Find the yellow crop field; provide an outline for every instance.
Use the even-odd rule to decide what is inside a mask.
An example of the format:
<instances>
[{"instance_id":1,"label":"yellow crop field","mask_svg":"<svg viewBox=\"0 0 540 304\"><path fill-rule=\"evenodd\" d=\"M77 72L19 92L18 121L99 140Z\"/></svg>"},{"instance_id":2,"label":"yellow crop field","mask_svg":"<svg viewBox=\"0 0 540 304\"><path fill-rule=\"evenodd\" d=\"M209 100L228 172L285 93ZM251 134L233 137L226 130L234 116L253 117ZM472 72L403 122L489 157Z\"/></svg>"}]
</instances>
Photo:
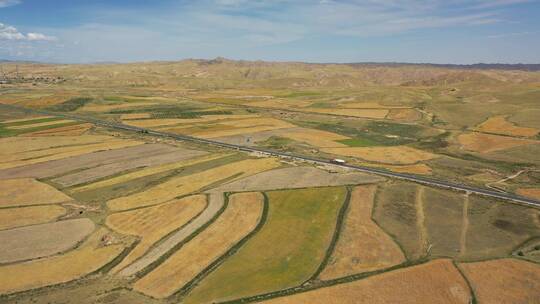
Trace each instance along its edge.
<instances>
[{"instance_id":1,"label":"yellow crop field","mask_svg":"<svg viewBox=\"0 0 540 304\"><path fill-rule=\"evenodd\" d=\"M472 298L466 282L450 260L435 260L422 265L404 268L359 280L284 297L277 298L262 302L269 304L294 304L298 303L323 304L376 304L399 303L434 303L449 304L459 303L466 304L471 303Z\"/></svg>"},{"instance_id":2,"label":"yellow crop field","mask_svg":"<svg viewBox=\"0 0 540 304\"><path fill-rule=\"evenodd\" d=\"M521 188L517 190L517 194L528 197L538 199L540 199L540 188Z\"/></svg>"},{"instance_id":3,"label":"yellow crop field","mask_svg":"<svg viewBox=\"0 0 540 304\"><path fill-rule=\"evenodd\" d=\"M222 122L214 128L210 128L209 130L197 130L191 133L187 129L188 134L195 136L207 138L212 138L237 135L240 134L249 133L272 130L290 128L295 127L294 125L278 119L270 118L251 118L253 119L227 120Z\"/></svg>"},{"instance_id":4,"label":"yellow crop field","mask_svg":"<svg viewBox=\"0 0 540 304\"><path fill-rule=\"evenodd\" d=\"M189 194L199 190L204 187L222 180L233 177L237 179L275 168L280 166L279 160L272 158L267 158L263 159L249 159L221 166L191 175L174 178L140 193L136 193L132 195L111 200L107 204L111 210L124 210L139 207L153 205L165 202L179 196Z\"/></svg>"},{"instance_id":5,"label":"yellow crop field","mask_svg":"<svg viewBox=\"0 0 540 304\"><path fill-rule=\"evenodd\" d=\"M393 171L403 173L410 173L415 174L428 175L432 173L432 170L428 165L424 164L416 164L412 165L398 166L394 166L388 167L388 168Z\"/></svg>"},{"instance_id":6,"label":"yellow crop field","mask_svg":"<svg viewBox=\"0 0 540 304\"><path fill-rule=\"evenodd\" d=\"M240 193L231 196L227 208L219 218L209 227L180 249L162 264L134 284L134 289L156 298L166 298L181 288L196 276L200 272L243 238L256 227L262 215L264 198L261 193Z\"/></svg>"},{"instance_id":7,"label":"yellow crop field","mask_svg":"<svg viewBox=\"0 0 540 304\"><path fill-rule=\"evenodd\" d=\"M60 127L56 128L43 130L24 134L21 136L74 136L81 135L90 129L93 125L89 123L83 123L85 124L80 124Z\"/></svg>"},{"instance_id":8,"label":"yellow crop field","mask_svg":"<svg viewBox=\"0 0 540 304\"><path fill-rule=\"evenodd\" d=\"M532 137L538 134L540 130L533 128L519 127L508 121L507 121L505 116L495 116L490 118L476 127L476 130L483 132L514 136Z\"/></svg>"},{"instance_id":9,"label":"yellow crop field","mask_svg":"<svg viewBox=\"0 0 540 304\"><path fill-rule=\"evenodd\" d=\"M111 261L123 251L125 245L119 244L105 244L101 241L110 233L107 229L101 229L92 235L77 249L64 254L42 259L16 264L0 266L0 294L7 294L62 283L74 280L99 269Z\"/></svg>"},{"instance_id":10,"label":"yellow crop field","mask_svg":"<svg viewBox=\"0 0 540 304\"><path fill-rule=\"evenodd\" d=\"M187 119L175 118L151 119L144 119L140 120L126 121L125 123L133 126L149 128L158 127L164 127L178 125L190 125L200 123L207 123L216 122L224 120L244 119L253 118L257 117L257 115L246 114L248 115L212 115L204 116L200 118L191 118Z\"/></svg>"},{"instance_id":11,"label":"yellow crop field","mask_svg":"<svg viewBox=\"0 0 540 304\"><path fill-rule=\"evenodd\" d=\"M322 148L327 147L347 147L346 145L336 141L341 140L349 139L349 137L334 133L330 132L312 129L302 128L286 129L285 131L278 133L282 136L298 141L307 143L313 146Z\"/></svg>"},{"instance_id":12,"label":"yellow crop field","mask_svg":"<svg viewBox=\"0 0 540 304\"><path fill-rule=\"evenodd\" d=\"M245 103L245 104L250 106L268 108L285 109L289 109L293 107L296 108L301 108L310 106L313 103L309 101L298 100L294 100L294 101L289 100L271 99L272 100L267 100L257 101Z\"/></svg>"},{"instance_id":13,"label":"yellow crop field","mask_svg":"<svg viewBox=\"0 0 540 304\"><path fill-rule=\"evenodd\" d=\"M355 157L365 160L373 162L389 164L397 164L399 165L414 164L418 162L429 160L437 157L437 155L410 147L406 146L390 146L388 147L358 147L336 148L324 148L322 151L333 154Z\"/></svg>"},{"instance_id":14,"label":"yellow crop field","mask_svg":"<svg viewBox=\"0 0 540 304\"><path fill-rule=\"evenodd\" d=\"M54 220L66 213L66 209L57 205L47 205L43 206L35 206L15 208L0 209L0 230L14 228L29 225L44 223Z\"/></svg>"},{"instance_id":15,"label":"yellow crop field","mask_svg":"<svg viewBox=\"0 0 540 304\"><path fill-rule=\"evenodd\" d=\"M421 113L414 109L392 109L386 118L391 120L414 121L420 120L422 117Z\"/></svg>"},{"instance_id":16,"label":"yellow crop field","mask_svg":"<svg viewBox=\"0 0 540 304\"><path fill-rule=\"evenodd\" d=\"M370 186L357 186L352 193L349 207L338 242L327 266L319 277L324 280L332 279L363 272L367 272L381 269L393 266L401 263L405 261L405 256L398 246L371 218L375 193L378 187L372 185Z\"/></svg>"},{"instance_id":17,"label":"yellow crop field","mask_svg":"<svg viewBox=\"0 0 540 304\"><path fill-rule=\"evenodd\" d=\"M464 149L471 151L482 153L487 153L511 148L531 144L538 143L538 141L527 140L515 138L504 136L485 134L475 132L458 135L458 140L459 144L461 144Z\"/></svg>"},{"instance_id":18,"label":"yellow crop field","mask_svg":"<svg viewBox=\"0 0 540 304\"><path fill-rule=\"evenodd\" d=\"M511 259L499 259L495 260L460 264L459 266L463 271L475 292L477 299L479 303L540 303L540 266L530 262Z\"/></svg>"},{"instance_id":19,"label":"yellow crop field","mask_svg":"<svg viewBox=\"0 0 540 304\"><path fill-rule=\"evenodd\" d=\"M109 136L97 135L84 135L82 136L49 137L12 137L0 138L0 145L3 147L0 150L1 161L3 162L8 157L16 154L38 150L50 149L59 147L90 144L103 142L113 139ZM9 160L20 159L18 156L14 158L9 158Z\"/></svg>"},{"instance_id":20,"label":"yellow crop field","mask_svg":"<svg viewBox=\"0 0 540 304\"><path fill-rule=\"evenodd\" d=\"M403 106L388 106L382 105L376 102L347 102L349 103L344 103L340 104L340 107L345 108L368 109L408 109L411 107Z\"/></svg>"},{"instance_id":21,"label":"yellow crop field","mask_svg":"<svg viewBox=\"0 0 540 304\"><path fill-rule=\"evenodd\" d=\"M193 159L183 160L181 161L143 169L133 172L121 175L108 179L71 189L73 193L96 189L109 186L123 183L139 178L159 173L177 169L184 167L189 166L208 161L214 160L220 158L229 156L231 154L214 154L212 155L206 155L202 157Z\"/></svg>"},{"instance_id":22,"label":"yellow crop field","mask_svg":"<svg viewBox=\"0 0 540 304\"><path fill-rule=\"evenodd\" d=\"M310 108L308 109L304 109L304 111L319 113L336 115L351 116L363 118L384 119L390 111L386 109L339 109L317 108Z\"/></svg>"},{"instance_id":23,"label":"yellow crop field","mask_svg":"<svg viewBox=\"0 0 540 304\"><path fill-rule=\"evenodd\" d=\"M70 157L99 151L130 147L142 144L142 142L131 140L112 140L100 143L77 146L62 147L45 150L34 151L30 151L26 153L20 153L11 157L21 159L19 160L4 161L0 163L0 169L4 169L22 166Z\"/></svg>"},{"instance_id":24,"label":"yellow crop field","mask_svg":"<svg viewBox=\"0 0 540 304\"><path fill-rule=\"evenodd\" d=\"M106 223L112 229L123 234L135 235L141 237L141 241L137 245L124 259L124 260L113 269L113 273L119 271L140 257L155 243L165 236L188 222L203 210L206 205L206 195L194 195L159 205L130 211L112 214L107 218Z\"/></svg>"},{"instance_id":25,"label":"yellow crop field","mask_svg":"<svg viewBox=\"0 0 540 304\"><path fill-rule=\"evenodd\" d=\"M20 179L9 179L0 181L0 207L35 205L57 204L67 202L72 200L72 198L57 190L53 187L46 184L30 178L22 178Z\"/></svg>"},{"instance_id":26,"label":"yellow crop field","mask_svg":"<svg viewBox=\"0 0 540 304\"><path fill-rule=\"evenodd\" d=\"M50 126L60 124L76 122L72 120L53 120L55 121L50 121L38 123L29 124L19 125L7 127L9 129L17 130L20 129L27 129L45 126Z\"/></svg>"}]
</instances>

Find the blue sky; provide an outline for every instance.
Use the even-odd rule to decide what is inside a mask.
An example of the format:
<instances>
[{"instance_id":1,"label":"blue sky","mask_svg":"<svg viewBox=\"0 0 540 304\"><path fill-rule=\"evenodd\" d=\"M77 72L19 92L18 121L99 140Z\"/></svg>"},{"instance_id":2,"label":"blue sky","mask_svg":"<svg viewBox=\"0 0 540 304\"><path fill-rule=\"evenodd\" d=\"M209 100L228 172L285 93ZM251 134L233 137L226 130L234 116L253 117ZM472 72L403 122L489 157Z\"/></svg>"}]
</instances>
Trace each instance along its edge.
<instances>
[{"instance_id":1,"label":"blue sky","mask_svg":"<svg viewBox=\"0 0 540 304\"><path fill-rule=\"evenodd\" d=\"M479 62L524 63L540 63L540 4L538 0L283 0L168 0L162 1L124 0L93 1L73 0L0 0L0 59L45 61L50 62L76 62L176 60L187 58L212 58L221 56L233 59L323 62L390 62L475 63Z\"/></svg>"}]
</instances>

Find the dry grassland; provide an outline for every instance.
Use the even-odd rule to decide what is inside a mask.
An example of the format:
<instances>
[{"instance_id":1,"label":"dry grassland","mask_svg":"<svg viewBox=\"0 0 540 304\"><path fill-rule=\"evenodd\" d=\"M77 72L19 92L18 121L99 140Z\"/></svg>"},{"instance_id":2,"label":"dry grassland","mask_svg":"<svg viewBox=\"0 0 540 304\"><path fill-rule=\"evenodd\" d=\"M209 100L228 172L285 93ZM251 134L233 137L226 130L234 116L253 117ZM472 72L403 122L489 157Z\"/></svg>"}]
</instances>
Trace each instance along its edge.
<instances>
[{"instance_id":1,"label":"dry grassland","mask_svg":"<svg viewBox=\"0 0 540 304\"><path fill-rule=\"evenodd\" d=\"M107 229L101 229L88 238L78 249L65 254L43 259L12 265L0 266L0 294L7 294L71 281L93 272L99 269L111 261L123 251L125 245L119 244L114 244L110 245L102 244L102 238L106 237L109 233Z\"/></svg>"},{"instance_id":2,"label":"dry grassland","mask_svg":"<svg viewBox=\"0 0 540 304\"><path fill-rule=\"evenodd\" d=\"M363 303L368 304L409 303L430 303L459 303L468 304L472 300L467 284L450 260L437 260L425 264L397 270L370 277L360 280L288 296L265 301L262 303L277 304L309 303L314 304L354 304Z\"/></svg>"},{"instance_id":3,"label":"dry grassland","mask_svg":"<svg viewBox=\"0 0 540 304\"><path fill-rule=\"evenodd\" d=\"M537 141L527 140L502 136L474 132L470 133L462 134L458 136L458 141L465 150L482 153L487 153L511 148L526 145L538 143Z\"/></svg>"},{"instance_id":4,"label":"dry grassland","mask_svg":"<svg viewBox=\"0 0 540 304\"><path fill-rule=\"evenodd\" d=\"M403 173L408 173L424 175L428 175L432 173L432 170L428 165L424 164L414 164L416 165L396 166L387 167L392 171Z\"/></svg>"},{"instance_id":5,"label":"dry grassland","mask_svg":"<svg viewBox=\"0 0 540 304\"><path fill-rule=\"evenodd\" d=\"M313 103L309 101L298 100L290 101L291 100L287 100L271 99L273 100L269 100L257 101L245 103L245 105L256 107L268 108L283 109L298 108L302 108L310 106Z\"/></svg>"},{"instance_id":6,"label":"dry grassland","mask_svg":"<svg viewBox=\"0 0 540 304\"><path fill-rule=\"evenodd\" d=\"M143 169L139 170L135 172L125 174L101 181L71 189L71 191L75 193L80 192L106 187L123 183L139 178L156 174L189 166L204 162L209 161L228 156L229 155L217 154L213 154L194 159L186 160L181 161Z\"/></svg>"},{"instance_id":7,"label":"dry grassland","mask_svg":"<svg viewBox=\"0 0 540 304\"><path fill-rule=\"evenodd\" d=\"M338 242L327 266L321 274L320 279L327 280L354 274L382 269L396 265L405 261L405 257L399 247L376 223L372 221L371 216L376 186L358 186L353 190L349 207Z\"/></svg>"},{"instance_id":8,"label":"dry grassland","mask_svg":"<svg viewBox=\"0 0 540 304\"><path fill-rule=\"evenodd\" d=\"M435 158L437 155L410 147L406 146L392 146L388 147L358 147L336 148L328 148L322 149L322 151L333 154L359 158L367 161L380 163L404 165L417 163Z\"/></svg>"},{"instance_id":9,"label":"dry grassland","mask_svg":"<svg viewBox=\"0 0 540 304\"><path fill-rule=\"evenodd\" d=\"M0 209L0 230L9 229L29 225L40 224L54 220L66 213L66 209L57 205L52 205L48 206L35 206L15 208Z\"/></svg>"},{"instance_id":10,"label":"dry grassland","mask_svg":"<svg viewBox=\"0 0 540 304\"><path fill-rule=\"evenodd\" d=\"M338 106L343 108L364 109L410 109L410 107L404 106L385 106L380 104L376 102L349 102L347 103L342 103Z\"/></svg>"},{"instance_id":11,"label":"dry grassland","mask_svg":"<svg viewBox=\"0 0 540 304\"><path fill-rule=\"evenodd\" d=\"M62 252L72 248L94 230L94 223L90 220L86 218L82 218L24 227L0 231L0 242L2 245L0 248L0 263L7 263L38 258L49 256Z\"/></svg>"},{"instance_id":12,"label":"dry grassland","mask_svg":"<svg viewBox=\"0 0 540 304\"><path fill-rule=\"evenodd\" d=\"M142 239L122 262L113 269L113 272L117 272L140 257L155 243L168 234L184 225L202 211L206 205L206 197L203 195L195 195L156 206L139 209L132 211L117 213L110 215L106 221L107 226L120 233L138 236Z\"/></svg>"},{"instance_id":13,"label":"dry grassland","mask_svg":"<svg viewBox=\"0 0 540 304\"><path fill-rule=\"evenodd\" d=\"M56 204L71 201L70 197L50 186L30 178L23 178L19 179L13 179L1 180L0 185L0 207L20 206L35 205Z\"/></svg>"},{"instance_id":14,"label":"dry grassland","mask_svg":"<svg viewBox=\"0 0 540 304\"><path fill-rule=\"evenodd\" d=\"M112 200L107 203L108 207L112 210L124 210L132 208L153 205L168 201L176 197L192 193L199 190L204 187L228 178L235 177L236 179L254 174L280 166L279 161L273 158L267 158L265 159L249 159L225 165L188 176L177 177L142 192Z\"/></svg>"},{"instance_id":15,"label":"dry grassland","mask_svg":"<svg viewBox=\"0 0 540 304\"><path fill-rule=\"evenodd\" d=\"M540 200L540 188L521 188L517 190L517 194L535 199L536 199Z\"/></svg>"},{"instance_id":16,"label":"dry grassland","mask_svg":"<svg viewBox=\"0 0 540 304\"><path fill-rule=\"evenodd\" d=\"M76 122L72 120L53 120L55 121L50 121L38 123L19 125L6 127L9 129L15 130L24 129L28 129L46 126L50 126L60 124Z\"/></svg>"},{"instance_id":17,"label":"dry grassland","mask_svg":"<svg viewBox=\"0 0 540 304\"><path fill-rule=\"evenodd\" d=\"M347 147L347 145L335 141L349 139L351 138L338 134L319 130L303 128L291 128L293 129L278 130L276 134L280 136L286 137L293 140L306 143L312 146L321 148L334 147Z\"/></svg>"},{"instance_id":18,"label":"dry grassland","mask_svg":"<svg viewBox=\"0 0 540 304\"><path fill-rule=\"evenodd\" d=\"M384 109L338 109L318 108L320 109L314 108L307 108L302 110L304 111L318 113L345 116L351 116L363 118L382 119L386 117L390 110Z\"/></svg>"},{"instance_id":19,"label":"dry grassland","mask_svg":"<svg viewBox=\"0 0 540 304\"><path fill-rule=\"evenodd\" d=\"M465 263L459 265L468 279L474 290L479 303L540 303L540 266L533 263L519 260L509 259L501 259L472 263Z\"/></svg>"},{"instance_id":20,"label":"dry grassland","mask_svg":"<svg viewBox=\"0 0 540 304\"><path fill-rule=\"evenodd\" d=\"M276 169L260 173L228 183L211 190L211 192L231 192L254 191L263 191L281 189L310 188L313 187L334 186L364 184L380 182L384 180L383 178L358 172L338 173L330 173L324 170L311 167L290 167Z\"/></svg>"},{"instance_id":21,"label":"dry grassland","mask_svg":"<svg viewBox=\"0 0 540 304\"><path fill-rule=\"evenodd\" d=\"M508 121L507 121L505 116L495 116L490 118L476 127L476 130L483 132L514 136L531 137L536 136L539 132L539 130L534 128L519 127Z\"/></svg>"},{"instance_id":22,"label":"dry grassland","mask_svg":"<svg viewBox=\"0 0 540 304\"><path fill-rule=\"evenodd\" d=\"M130 121L124 123L134 126L147 128L160 127L168 127L176 125L190 125L201 123L213 123L221 121L225 121L238 119L242 119L255 118L259 116L253 115L248 114L246 115L212 115L204 116L200 118L193 118L187 119L175 118L153 119L146 119Z\"/></svg>"},{"instance_id":23,"label":"dry grassland","mask_svg":"<svg viewBox=\"0 0 540 304\"><path fill-rule=\"evenodd\" d=\"M135 283L134 289L156 298L166 298L181 288L191 280L200 272L223 254L231 247L243 238L256 227L261 217L263 209L263 196L259 193L243 193L232 195L226 210L212 225L194 238L157 268Z\"/></svg>"},{"instance_id":24,"label":"dry grassland","mask_svg":"<svg viewBox=\"0 0 540 304\"><path fill-rule=\"evenodd\" d=\"M12 157L17 158L20 160L13 160L0 163L0 169L5 169L40 163L60 159L106 150L110 150L135 146L143 144L142 142L131 140L112 140L101 143L91 144L80 146L73 146L61 148L56 148L45 150L26 152L28 153L21 153Z\"/></svg>"},{"instance_id":25,"label":"dry grassland","mask_svg":"<svg viewBox=\"0 0 540 304\"><path fill-rule=\"evenodd\" d=\"M414 109L392 109L386 118L392 120L399 120L412 122L413 121L417 121L421 119L422 118L422 114L416 110Z\"/></svg>"},{"instance_id":26,"label":"dry grassland","mask_svg":"<svg viewBox=\"0 0 540 304\"><path fill-rule=\"evenodd\" d=\"M28 133L23 134L22 136L78 136L83 134L89 130L93 125L89 123L85 123L83 124L73 125L61 127L39 131Z\"/></svg>"}]
</instances>

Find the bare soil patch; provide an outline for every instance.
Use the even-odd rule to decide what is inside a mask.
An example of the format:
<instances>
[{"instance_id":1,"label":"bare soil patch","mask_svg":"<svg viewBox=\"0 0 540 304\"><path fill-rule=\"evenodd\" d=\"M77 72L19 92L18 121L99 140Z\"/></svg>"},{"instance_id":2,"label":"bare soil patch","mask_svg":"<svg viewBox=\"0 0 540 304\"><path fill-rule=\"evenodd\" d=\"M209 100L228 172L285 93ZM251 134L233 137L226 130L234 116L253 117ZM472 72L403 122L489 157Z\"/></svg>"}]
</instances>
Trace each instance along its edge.
<instances>
[{"instance_id":1,"label":"bare soil patch","mask_svg":"<svg viewBox=\"0 0 540 304\"><path fill-rule=\"evenodd\" d=\"M468 279L474 290L479 303L540 303L540 265L520 260L508 259L495 260L472 263L464 263L459 265Z\"/></svg>"},{"instance_id":2,"label":"bare soil patch","mask_svg":"<svg viewBox=\"0 0 540 304\"><path fill-rule=\"evenodd\" d=\"M535 199L536 199L540 200L540 188L521 188L517 190L517 194Z\"/></svg>"},{"instance_id":3,"label":"bare soil patch","mask_svg":"<svg viewBox=\"0 0 540 304\"><path fill-rule=\"evenodd\" d=\"M450 260L436 260L425 264L401 269L385 273L360 280L279 298L269 300L262 303L314 303L334 304L381 303L470 303L471 299L470 291L466 282Z\"/></svg>"},{"instance_id":4,"label":"bare soil patch","mask_svg":"<svg viewBox=\"0 0 540 304\"><path fill-rule=\"evenodd\" d=\"M0 231L0 243L4 245L0 247L0 263L8 263L38 258L53 255L67 250L74 247L80 241L94 230L94 223L88 219L85 218L55 222Z\"/></svg>"},{"instance_id":5,"label":"bare soil patch","mask_svg":"<svg viewBox=\"0 0 540 304\"><path fill-rule=\"evenodd\" d=\"M213 192L265 191L279 189L288 189L331 186L351 185L375 183L385 179L375 176L357 172L339 173L333 173L312 167L290 167L277 169L256 174L246 178L231 182L211 190Z\"/></svg>"},{"instance_id":6,"label":"bare soil patch","mask_svg":"<svg viewBox=\"0 0 540 304\"><path fill-rule=\"evenodd\" d=\"M327 280L354 274L382 269L396 265L405 261L405 257L398 245L375 223L371 220L371 216L376 188L376 186L359 186L354 188L351 197L350 203L337 244L327 266L321 274L320 279Z\"/></svg>"}]
</instances>

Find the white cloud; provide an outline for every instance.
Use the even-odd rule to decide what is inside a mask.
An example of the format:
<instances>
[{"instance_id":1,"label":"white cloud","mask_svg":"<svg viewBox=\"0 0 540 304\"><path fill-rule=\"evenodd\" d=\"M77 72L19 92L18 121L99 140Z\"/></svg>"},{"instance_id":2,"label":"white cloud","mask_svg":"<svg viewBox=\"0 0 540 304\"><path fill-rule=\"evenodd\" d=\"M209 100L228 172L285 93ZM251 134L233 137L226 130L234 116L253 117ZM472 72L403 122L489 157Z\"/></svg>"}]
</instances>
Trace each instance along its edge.
<instances>
[{"instance_id":1,"label":"white cloud","mask_svg":"<svg viewBox=\"0 0 540 304\"><path fill-rule=\"evenodd\" d=\"M57 39L55 37L49 36L39 33L29 33L25 34L20 32L15 27L0 23L0 40L24 41L53 41Z\"/></svg>"},{"instance_id":2,"label":"white cloud","mask_svg":"<svg viewBox=\"0 0 540 304\"><path fill-rule=\"evenodd\" d=\"M0 8L2 8L17 5L21 3L21 1L19 0L0 0Z\"/></svg>"}]
</instances>

